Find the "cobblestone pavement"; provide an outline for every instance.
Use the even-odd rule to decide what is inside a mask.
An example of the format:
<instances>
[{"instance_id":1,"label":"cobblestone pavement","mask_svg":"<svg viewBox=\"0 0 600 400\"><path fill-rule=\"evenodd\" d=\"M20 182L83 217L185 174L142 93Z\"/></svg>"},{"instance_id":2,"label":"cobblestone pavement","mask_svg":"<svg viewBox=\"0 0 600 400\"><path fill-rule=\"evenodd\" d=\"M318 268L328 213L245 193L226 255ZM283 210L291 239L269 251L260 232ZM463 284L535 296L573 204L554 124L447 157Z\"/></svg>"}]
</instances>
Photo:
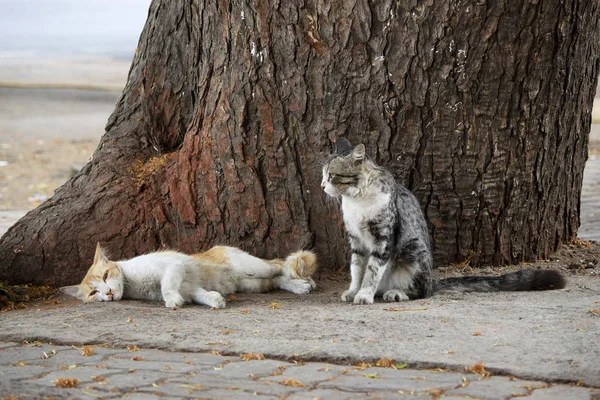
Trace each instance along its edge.
<instances>
[{"instance_id":1,"label":"cobblestone pavement","mask_svg":"<svg viewBox=\"0 0 600 400\"><path fill-rule=\"evenodd\" d=\"M0 347L0 395L3 399L52 398L123 398L132 399L177 398L241 399L248 398L271 399L447 399L505 399L519 397L534 399L600 399L600 389L524 380L503 376L484 376L485 370L458 372L431 370L419 370L385 367L338 365L318 362L296 363L264 359L248 359L258 355L224 356L208 353L187 353L135 348L118 349L98 346L75 347L36 343L32 344L2 343Z\"/></svg>"}]
</instances>

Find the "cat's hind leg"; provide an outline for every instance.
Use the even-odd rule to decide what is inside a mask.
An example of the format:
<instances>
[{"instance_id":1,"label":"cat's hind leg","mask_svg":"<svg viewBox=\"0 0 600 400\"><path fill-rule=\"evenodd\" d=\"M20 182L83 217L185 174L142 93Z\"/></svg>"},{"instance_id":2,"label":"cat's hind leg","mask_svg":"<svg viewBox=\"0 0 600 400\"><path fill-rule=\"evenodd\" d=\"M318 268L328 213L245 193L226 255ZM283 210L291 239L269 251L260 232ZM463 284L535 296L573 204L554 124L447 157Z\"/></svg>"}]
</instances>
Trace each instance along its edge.
<instances>
[{"instance_id":1,"label":"cat's hind leg","mask_svg":"<svg viewBox=\"0 0 600 400\"><path fill-rule=\"evenodd\" d=\"M409 299L408 295L403 291L401 290L395 289L394 289L386 291L383 295L383 300L389 302L393 302L408 301Z\"/></svg>"},{"instance_id":2,"label":"cat's hind leg","mask_svg":"<svg viewBox=\"0 0 600 400\"><path fill-rule=\"evenodd\" d=\"M304 279L292 279L286 276L280 276L273 279L274 287L284 290L289 291L296 294L306 294L311 292L313 288L310 282Z\"/></svg>"},{"instance_id":3,"label":"cat's hind leg","mask_svg":"<svg viewBox=\"0 0 600 400\"><path fill-rule=\"evenodd\" d=\"M207 291L202 288L198 288L192 293L192 298L195 303L207 305L218 309L225 308L226 304L226 300L219 292L213 291Z\"/></svg>"}]
</instances>

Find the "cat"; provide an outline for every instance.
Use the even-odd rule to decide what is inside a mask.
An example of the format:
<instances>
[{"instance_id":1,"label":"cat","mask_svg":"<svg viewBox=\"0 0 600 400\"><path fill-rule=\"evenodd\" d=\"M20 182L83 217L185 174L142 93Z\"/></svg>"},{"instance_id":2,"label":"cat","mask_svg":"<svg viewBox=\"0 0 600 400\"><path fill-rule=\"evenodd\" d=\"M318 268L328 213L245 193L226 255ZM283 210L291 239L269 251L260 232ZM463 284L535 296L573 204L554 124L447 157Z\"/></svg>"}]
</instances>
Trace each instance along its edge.
<instances>
[{"instance_id":1,"label":"cat","mask_svg":"<svg viewBox=\"0 0 600 400\"><path fill-rule=\"evenodd\" d=\"M275 289L282 289L298 294L307 294L317 287L311 276L317 268L317 259L315 254L309 251L299 251L291 254L285 259L263 260L235 247L217 246L203 253L189 255L174 251L160 251L138 256L128 260L114 262L109 260L98 242L93 262L82 282L78 285L63 287L62 291L85 302L116 301L122 298L163 301L168 308L176 308L191 302L217 308L224 308L226 304L225 295L237 292L265 292Z\"/></svg>"},{"instance_id":2,"label":"cat","mask_svg":"<svg viewBox=\"0 0 600 400\"><path fill-rule=\"evenodd\" d=\"M343 219L351 247L351 285L342 295L342 301L357 304L373 304L375 296L382 296L384 301L403 301L430 297L433 293L441 291L512 291L561 289L567 284L559 271L526 269L496 277L485 277L475 276L444 279L434 282L432 275L433 263L432 246L426 221L417 199L408 189L397 183L391 173L367 157L363 143L354 147L345 139L341 138L336 141L336 149L323 166L321 186L327 195L341 201Z\"/></svg>"}]
</instances>

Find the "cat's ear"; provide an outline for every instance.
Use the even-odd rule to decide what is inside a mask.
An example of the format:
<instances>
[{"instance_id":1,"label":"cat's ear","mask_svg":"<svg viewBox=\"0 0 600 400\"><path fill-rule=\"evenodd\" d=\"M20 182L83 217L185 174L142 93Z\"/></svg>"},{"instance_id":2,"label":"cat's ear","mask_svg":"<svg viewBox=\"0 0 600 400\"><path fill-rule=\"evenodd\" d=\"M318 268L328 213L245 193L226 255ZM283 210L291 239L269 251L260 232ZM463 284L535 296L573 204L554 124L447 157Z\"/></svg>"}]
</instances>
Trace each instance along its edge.
<instances>
[{"instance_id":1,"label":"cat's ear","mask_svg":"<svg viewBox=\"0 0 600 400\"><path fill-rule=\"evenodd\" d=\"M354 160L358 161L362 161L364 160L366 156L366 152L364 144L360 143L362 144L357 145L352 152L352 153Z\"/></svg>"},{"instance_id":2,"label":"cat's ear","mask_svg":"<svg viewBox=\"0 0 600 400\"><path fill-rule=\"evenodd\" d=\"M349 141L346 138L340 137L336 139L335 146L335 153L338 154L346 154L352 151L353 147Z\"/></svg>"},{"instance_id":3,"label":"cat's ear","mask_svg":"<svg viewBox=\"0 0 600 400\"><path fill-rule=\"evenodd\" d=\"M71 285L73 286L69 286L61 287L60 290L61 292L67 295L77 298L79 298L78 293L79 295L79 286L77 285Z\"/></svg>"},{"instance_id":4,"label":"cat's ear","mask_svg":"<svg viewBox=\"0 0 600 400\"><path fill-rule=\"evenodd\" d=\"M108 260L103 251L99 242L98 241L97 245L94 258L93 265L95 265L100 262L108 262Z\"/></svg>"}]
</instances>

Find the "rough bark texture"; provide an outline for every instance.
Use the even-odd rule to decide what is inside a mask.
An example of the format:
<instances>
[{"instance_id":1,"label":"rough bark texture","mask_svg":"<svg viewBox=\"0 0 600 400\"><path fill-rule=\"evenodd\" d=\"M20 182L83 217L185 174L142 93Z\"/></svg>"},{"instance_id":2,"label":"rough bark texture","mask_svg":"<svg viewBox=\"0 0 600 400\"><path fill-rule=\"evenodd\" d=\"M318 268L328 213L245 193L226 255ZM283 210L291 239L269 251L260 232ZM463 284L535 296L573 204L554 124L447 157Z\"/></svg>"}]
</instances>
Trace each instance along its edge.
<instances>
[{"instance_id":1,"label":"rough bark texture","mask_svg":"<svg viewBox=\"0 0 600 400\"><path fill-rule=\"evenodd\" d=\"M237 245L263 257L280 256L298 248L315 248L325 269L345 268L347 249L338 204L327 201L319 186L321 163L337 136L364 143L372 157L392 170L418 197L432 226L437 264L471 259L473 263L510 263L544 257L577 233L579 200L600 57L599 1L446 0L368 1L153 0L127 84L91 162L48 201L27 215L5 234L0 243L0 280L67 285L79 281L90 263L96 241L101 241L115 258L129 257L165 246L193 252L220 243Z\"/></svg>"}]
</instances>

